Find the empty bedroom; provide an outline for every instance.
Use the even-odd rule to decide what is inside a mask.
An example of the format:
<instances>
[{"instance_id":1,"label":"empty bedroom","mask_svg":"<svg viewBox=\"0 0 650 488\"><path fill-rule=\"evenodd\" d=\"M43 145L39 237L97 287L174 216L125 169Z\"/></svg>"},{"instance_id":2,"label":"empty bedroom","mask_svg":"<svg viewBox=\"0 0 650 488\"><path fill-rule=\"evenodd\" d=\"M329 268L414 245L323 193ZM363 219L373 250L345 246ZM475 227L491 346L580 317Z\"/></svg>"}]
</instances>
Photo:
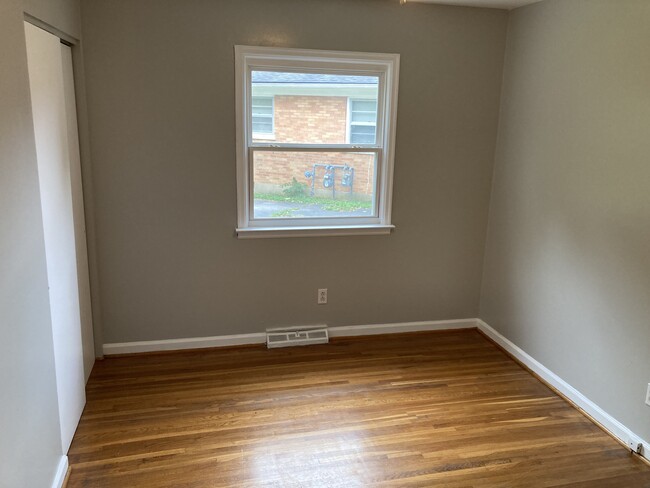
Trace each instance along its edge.
<instances>
[{"instance_id":1,"label":"empty bedroom","mask_svg":"<svg viewBox=\"0 0 650 488\"><path fill-rule=\"evenodd\" d=\"M0 0L0 488L345 488L360 487L531 488L650 488L650 0Z\"/></svg>"}]
</instances>

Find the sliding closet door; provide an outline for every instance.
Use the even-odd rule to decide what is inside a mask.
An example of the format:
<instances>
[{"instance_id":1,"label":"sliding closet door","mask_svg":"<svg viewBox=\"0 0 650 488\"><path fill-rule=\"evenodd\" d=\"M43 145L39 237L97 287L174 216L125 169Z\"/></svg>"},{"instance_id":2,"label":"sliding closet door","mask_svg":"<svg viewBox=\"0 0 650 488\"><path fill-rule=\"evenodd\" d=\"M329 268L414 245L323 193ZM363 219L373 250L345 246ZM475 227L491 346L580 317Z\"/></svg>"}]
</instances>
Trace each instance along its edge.
<instances>
[{"instance_id":1,"label":"sliding closet door","mask_svg":"<svg viewBox=\"0 0 650 488\"><path fill-rule=\"evenodd\" d=\"M93 332L88 256L83 197L79 135L77 122L75 93L73 71L72 48L60 42L64 83L70 168L72 199L74 222L80 309L82 347L83 347L84 376L86 383L95 361L95 350Z\"/></svg>"},{"instance_id":2,"label":"sliding closet door","mask_svg":"<svg viewBox=\"0 0 650 488\"><path fill-rule=\"evenodd\" d=\"M85 402L83 358L77 263L70 166L70 154L61 45L59 38L26 22L25 26L32 107L33 114L43 221L53 335L58 401L63 453L67 452L82 412Z\"/></svg>"}]
</instances>

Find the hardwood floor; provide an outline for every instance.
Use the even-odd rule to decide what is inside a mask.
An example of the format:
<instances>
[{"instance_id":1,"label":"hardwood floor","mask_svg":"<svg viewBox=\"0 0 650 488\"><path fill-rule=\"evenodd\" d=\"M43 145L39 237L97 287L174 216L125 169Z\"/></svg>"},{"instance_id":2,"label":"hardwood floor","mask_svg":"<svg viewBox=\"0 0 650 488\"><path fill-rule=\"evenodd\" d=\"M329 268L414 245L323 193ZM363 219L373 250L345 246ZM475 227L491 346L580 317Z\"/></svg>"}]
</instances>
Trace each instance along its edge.
<instances>
[{"instance_id":1,"label":"hardwood floor","mask_svg":"<svg viewBox=\"0 0 650 488\"><path fill-rule=\"evenodd\" d=\"M462 488L521 487L650 487L650 467L629 452L474 330L413 334L340 340L328 345L269 350L259 347L112 358L97 363L88 385L88 402L69 454L71 470L67 488L88 487L365 487L369 486Z\"/></svg>"}]
</instances>

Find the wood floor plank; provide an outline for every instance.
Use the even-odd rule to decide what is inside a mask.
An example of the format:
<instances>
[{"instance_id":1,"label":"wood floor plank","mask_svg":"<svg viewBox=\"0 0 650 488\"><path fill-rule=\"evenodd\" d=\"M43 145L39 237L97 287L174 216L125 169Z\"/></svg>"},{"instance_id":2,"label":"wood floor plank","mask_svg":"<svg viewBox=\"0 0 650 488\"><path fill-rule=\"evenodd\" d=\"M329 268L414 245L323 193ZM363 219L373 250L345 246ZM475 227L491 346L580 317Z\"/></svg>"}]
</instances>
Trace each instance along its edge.
<instances>
[{"instance_id":1,"label":"wood floor plank","mask_svg":"<svg viewBox=\"0 0 650 488\"><path fill-rule=\"evenodd\" d=\"M259 347L108 358L96 364L87 387L87 404L69 453L70 471L67 488L201 487L430 487L451 488L560 487L569 488L650 487L650 468L520 366L475 330L342 340L326 345L270 350Z\"/></svg>"}]
</instances>

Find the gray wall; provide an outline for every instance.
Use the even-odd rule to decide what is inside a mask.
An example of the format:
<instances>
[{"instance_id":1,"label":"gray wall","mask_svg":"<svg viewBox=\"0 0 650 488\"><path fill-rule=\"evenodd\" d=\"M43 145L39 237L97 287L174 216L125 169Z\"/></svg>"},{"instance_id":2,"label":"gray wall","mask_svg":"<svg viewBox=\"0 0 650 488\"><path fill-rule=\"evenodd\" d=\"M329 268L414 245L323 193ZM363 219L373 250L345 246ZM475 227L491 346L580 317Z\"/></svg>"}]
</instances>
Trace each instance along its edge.
<instances>
[{"instance_id":1,"label":"gray wall","mask_svg":"<svg viewBox=\"0 0 650 488\"><path fill-rule=\"evenodd\" d=\"M80 0L23 0L24 10L30 15L50 25L59 31L80 40L81 34L81 17Z\"/></svg>"},{"instance_id":2,"label":"gray wall","mask_svg":"<svg viewBox=\"0 0 650 488\"><path fill-rule=\"evenodd\" d=\"M34 137L30 101L22 3L18 0L3 0L0 4L0 118L0 397L0 487L40 488L50 486L62 454L61 448L47 279ZM43 18L56 26L57 19Z\"/></svg>"},{"instance_id":3,"label":"gray wall","mask_svg":"<svg viewBox=\"0 0 650 488\"><path fill-rule=\"evenodd\" d=\"M578 0L544 2L514 11L510 16L500 123L481 306L481 317L635 432L650 440L650 408L643 404L650 375L650 363L648 359L650 303L650 117L650 3L645 0Z\"/></svg>"},{"instance_id":4,"label":"gray wall","mask_svg":"<svg viewBox=\"0 0 650 488\"><path fill-rule=\"evenodd\" d=\"M105 343L257 332L269 326L312 323L338 325L471 317L477 316L499 102L507 13L499 10L458 8L414 4L401 8L396 0L273 0L271 8L269 0L87 0L82 4L85 62L91 139L103 327ZM393 216L397 231L388 236L236 240L236 204L233 46L237 44L402 53ZM316 289L329 288L329 305L316 306Z\"/></svg>"}]
</instances>

